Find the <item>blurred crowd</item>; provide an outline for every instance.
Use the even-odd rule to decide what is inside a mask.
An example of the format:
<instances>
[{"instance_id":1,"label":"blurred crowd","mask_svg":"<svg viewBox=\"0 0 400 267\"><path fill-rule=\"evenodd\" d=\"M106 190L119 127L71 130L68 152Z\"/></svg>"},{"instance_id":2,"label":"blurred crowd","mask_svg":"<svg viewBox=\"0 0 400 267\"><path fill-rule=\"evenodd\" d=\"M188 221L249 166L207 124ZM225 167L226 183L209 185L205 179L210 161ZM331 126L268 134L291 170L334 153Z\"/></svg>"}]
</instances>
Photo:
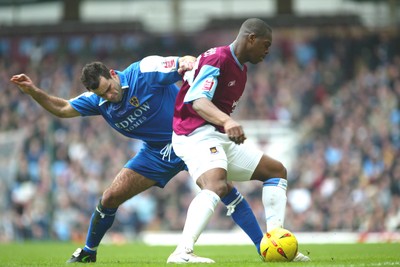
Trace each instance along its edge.
<instances>
[{"instance_id":1,"label":"blurred crowd","mask_svg":"<svg viewBox=\"0 0 400 267\"><path fill-rule=\"evenodd\" d=\"M300 137L293 166L288 170L288 199L285 226L295 232L312 231L390 232L400 230L400 48L400 32L384 31L373 31L358 27L328 27L323 29L309 28L275 29L270 53L263 63L249 66L247 89L233 116L239 120L269 120L288 123ZM91 214L103 191L127 160L137 152L142 143L121 136L110 128L101 117L58 119L45 111L9 81L11 75L23 72L28 74L39 87L54 95L69 99L85 91L79 80L81 68L90 61L101 60L113 69L122 70L132 62L148 55L196 55L213 46L228 44L234 39L237 28L201 32L188 36L155 36L140 33L55 36L14 36L0 39L0 133L25 129L25 137L17 160L18 168L10 184L0 175L2 187L0 199L0 242L31 239L40 240L53 239L83 242ZM137 237L143 230L182 230L187 208L195 193L192 180L186 172L182 172L163 189L154 188L135 197L121 206L108 236L117 240ZM249 186L237 185L248 200L264 230L265 221L261 198L261 183L254 182ZM207 229L227 230L236 227L220 204Z\"/></svg>"}]
</instances>

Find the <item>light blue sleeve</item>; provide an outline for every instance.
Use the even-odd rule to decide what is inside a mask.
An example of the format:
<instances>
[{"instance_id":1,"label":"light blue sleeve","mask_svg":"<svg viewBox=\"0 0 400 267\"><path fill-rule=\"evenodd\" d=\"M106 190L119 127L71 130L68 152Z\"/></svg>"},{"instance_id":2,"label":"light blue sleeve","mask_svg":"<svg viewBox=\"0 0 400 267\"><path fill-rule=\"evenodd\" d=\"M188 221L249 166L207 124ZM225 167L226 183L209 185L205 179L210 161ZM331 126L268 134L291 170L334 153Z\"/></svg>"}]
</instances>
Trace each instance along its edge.
<instances>
[{"instance_id":1,"label":"light blue sleeve","mask_svg":"<svg viewBox=\"0 0 400 267\"><path fill-rule=\"evenodd\" d=\"M69 102L75 110L77 110L81 115L82 116L87 116L100 115L99 106L99 102L100 98L98 96L91 92L85 92L78 96L69 100Z\"/></svg>"},{"instance_id":2,"label":"light blue sleeve","mask_svg":"<svg viewBox=\"0 0 400 267\"><path fill-rule=\"evenodd\" d=\"M140 71L144 77L146 81L146 83L152 86L163 86L173 84L177 82L183 78L178 72L179 62L178 64L179 57L174 57L148 56L140 61Z\"/></svg>"},{"instance_id":3,"label":"light blue sleeve","mask_svg":"<svg viewBox=\"0 0 400 267\"><path fill-rule=\"evenodd\" d=\"M190 87L184 98L184 103L188 103L200 98L206 98L212 101L218 82L218 77L220 74L220 69L216 67L208 65L204 65L200 70L197 76L192 81L188 80Z\"/></svg>"}]
</instances>

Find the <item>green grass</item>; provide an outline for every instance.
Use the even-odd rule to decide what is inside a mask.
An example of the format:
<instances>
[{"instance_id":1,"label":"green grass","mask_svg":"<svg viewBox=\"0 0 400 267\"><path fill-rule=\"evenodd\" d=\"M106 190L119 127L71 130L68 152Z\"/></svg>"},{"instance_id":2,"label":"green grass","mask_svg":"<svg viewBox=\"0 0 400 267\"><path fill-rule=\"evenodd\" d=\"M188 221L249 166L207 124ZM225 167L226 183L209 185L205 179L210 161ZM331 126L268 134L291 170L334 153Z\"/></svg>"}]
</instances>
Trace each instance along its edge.
<instances>
[{"instance_id":1,"label":"green grass","mask_svg":"<svg viewBox=\"0 0 400 267\"><path fill-rule=\"evenodd\" d=\"M312 262L304 263L267 263L261 262L252 246L197 246L195 252L199 255L214 259L218 263L210 265L216 267L220 266L227 267L266 266L289 266L293 267L300 266L331 266L335 267L344 266L348 267L357 266L400 266L400 243L382 243L380 244L354 244L332 245L301 245L299 250L311 257ZM78 246L71 243L39 242L24 243L0 244L0 266L66 266L65 262ZM174 249L174 247L162 246L148 246L140 244L131 244L127 245L102 245L99 250L97 263L88 266L116 266L120 267L129 266L175 266L170 264L166 265L166 260L169 255Z\"/></svg>"}]
</instances>

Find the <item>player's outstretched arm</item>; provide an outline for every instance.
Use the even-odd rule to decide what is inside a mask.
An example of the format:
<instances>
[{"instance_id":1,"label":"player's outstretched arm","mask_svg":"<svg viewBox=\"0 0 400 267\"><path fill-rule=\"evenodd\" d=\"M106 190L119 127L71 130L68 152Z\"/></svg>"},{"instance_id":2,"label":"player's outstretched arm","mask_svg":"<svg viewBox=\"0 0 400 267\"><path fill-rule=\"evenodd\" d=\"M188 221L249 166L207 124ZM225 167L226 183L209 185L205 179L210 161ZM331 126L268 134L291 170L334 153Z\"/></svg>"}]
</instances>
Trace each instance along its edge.
<instances>
[{"instance_id":1,"label":"player's outstretched arm","mask_svg":"<svg viewBox=\"0 0 400 267\"><path fill-rule=\"evenodd\" d=\"M75 117L81 114L73 108L67 100L58 97L52 96L47 93L43 90L37 87L32 81L28 75L24 74L19 74L11 77L10 81L17 85L20 90L24 93L29 95L39 104L45 109L49 112L58 117L62 118L66 118Z\"/></svg>"}]
</instances>

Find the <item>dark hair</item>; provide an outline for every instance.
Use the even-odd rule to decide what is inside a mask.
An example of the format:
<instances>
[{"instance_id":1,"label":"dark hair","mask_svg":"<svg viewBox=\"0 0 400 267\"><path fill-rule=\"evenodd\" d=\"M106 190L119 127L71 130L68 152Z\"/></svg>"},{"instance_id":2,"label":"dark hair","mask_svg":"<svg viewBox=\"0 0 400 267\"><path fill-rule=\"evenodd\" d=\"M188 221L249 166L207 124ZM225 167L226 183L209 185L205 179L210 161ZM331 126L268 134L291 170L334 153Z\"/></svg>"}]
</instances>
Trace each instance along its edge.
<instances>
[{"instance_id":1,"label":"dark hair","mask_svg":"<svg viewBox=\"0 0 400 267\"><path fill-rule=\"evenodd\" d=\"M242 34L249 34L253 33L258 37L262 37L267 36L272 34L272 30L271 28L267 23L260 19L256 18L250 18L245 21L241 26L239 33Z\"/></svg>"},{"instance_id":2,"label":"dark hair","mask_svg":"<svg viewBox=\"0 0 400 267\"><path fill-rule=\"evenodd\" d=\"M86 89L90 90L94 90L98 88L99 86L100 81L100 77L102 76L107 79L111 79L110 71L106 65L101 62L91 62L93 63L86 64L82 70L81 79L81 81L86 88Z\"/></svg>"}]
</instances>

